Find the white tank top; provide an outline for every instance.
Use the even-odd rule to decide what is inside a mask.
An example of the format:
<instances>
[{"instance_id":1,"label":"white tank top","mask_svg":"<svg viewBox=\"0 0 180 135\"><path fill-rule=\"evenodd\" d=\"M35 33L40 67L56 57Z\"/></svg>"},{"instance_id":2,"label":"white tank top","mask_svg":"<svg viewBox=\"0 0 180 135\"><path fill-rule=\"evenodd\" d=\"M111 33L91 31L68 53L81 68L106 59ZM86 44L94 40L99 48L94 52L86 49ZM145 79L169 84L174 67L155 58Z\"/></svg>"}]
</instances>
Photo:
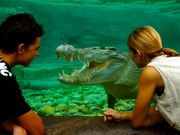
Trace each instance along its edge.
<instances>
[{"instance_id":1,"label":"white tank top","mask_svg":"<svg viewBox=\"0 0 180 135\"><path fill-rule=\"evenodd\" d=\"M164 118L170 125L178 130L180 130L180 57L168 57L164 55L163 56L159 56L151 60L151 62L146 66L152 66L159 72L163 79L164 83L164 93L160 96L156 96L156 102L157 100L156 108L161 114Z\"/></svg>"}]
</instances>

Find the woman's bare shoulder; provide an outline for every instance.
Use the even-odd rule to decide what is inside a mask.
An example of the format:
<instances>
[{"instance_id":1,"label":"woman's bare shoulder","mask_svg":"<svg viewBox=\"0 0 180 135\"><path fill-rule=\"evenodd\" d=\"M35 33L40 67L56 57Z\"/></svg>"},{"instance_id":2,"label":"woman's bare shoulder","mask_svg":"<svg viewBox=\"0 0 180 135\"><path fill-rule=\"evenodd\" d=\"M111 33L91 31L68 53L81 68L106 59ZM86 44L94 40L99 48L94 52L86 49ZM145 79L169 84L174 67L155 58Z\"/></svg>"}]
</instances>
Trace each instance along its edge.
<instances>
[{"instance_id":1,"label":"woman's bare shoulder","mask_svg":"<svg viewBox=\"0 0 180 135\"><path fill-rule=\"evenodd\" d=\"M160 74L157 69L156 69L152 66L148 66L144 68L141 74L140 79L140 80L144 82L145 81L150 82L154 82L158 81L162 79Z\"/></svg>"}]
</instances>

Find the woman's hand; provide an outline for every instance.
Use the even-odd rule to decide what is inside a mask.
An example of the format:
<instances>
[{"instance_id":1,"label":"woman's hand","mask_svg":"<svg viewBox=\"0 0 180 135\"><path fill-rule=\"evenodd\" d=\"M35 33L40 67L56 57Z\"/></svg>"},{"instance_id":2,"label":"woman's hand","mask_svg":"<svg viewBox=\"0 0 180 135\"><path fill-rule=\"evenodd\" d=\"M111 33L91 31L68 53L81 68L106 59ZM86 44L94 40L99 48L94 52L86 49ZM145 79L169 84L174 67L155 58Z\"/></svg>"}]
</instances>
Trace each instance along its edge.
<instances>
[{"instance_id":1,"label":"woman's hand","mask_svg":"<svg viewBox=\"0 0 180 135\"><path fill-rule=\"evenodd\" d=\"M104 120L105 122L115 120L122 120L121 115L121 113L114 110L110 108L111 109L109 109L105 112L104 113Z\"/></svg>"}]
</instances>

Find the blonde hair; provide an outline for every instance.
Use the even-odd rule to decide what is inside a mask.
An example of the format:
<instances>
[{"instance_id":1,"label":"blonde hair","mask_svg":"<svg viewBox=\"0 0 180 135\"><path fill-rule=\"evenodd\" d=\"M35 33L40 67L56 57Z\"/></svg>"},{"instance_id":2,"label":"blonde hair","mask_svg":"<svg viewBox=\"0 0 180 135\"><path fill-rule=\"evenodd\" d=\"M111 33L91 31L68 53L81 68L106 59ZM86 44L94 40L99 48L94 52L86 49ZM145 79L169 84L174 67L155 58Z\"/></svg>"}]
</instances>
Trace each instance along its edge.
<instances>
[{"instance_id":1,"label":"blonde hair","mask_svg":"<svg viewBox=\"0 0 180 135\"><path fill-rule=\"evenodd\" d=\"M128 46L130 50L135 50L137 49L148 55L148 56L153 58L161 53L165 54L169 56L175 56L179 55L175 50L168 48L162 48L162 43L160 35L155 29L149 26L144 26L139 28L138 28L129 35L128 42Z\"/></svg>"}]
</instances>

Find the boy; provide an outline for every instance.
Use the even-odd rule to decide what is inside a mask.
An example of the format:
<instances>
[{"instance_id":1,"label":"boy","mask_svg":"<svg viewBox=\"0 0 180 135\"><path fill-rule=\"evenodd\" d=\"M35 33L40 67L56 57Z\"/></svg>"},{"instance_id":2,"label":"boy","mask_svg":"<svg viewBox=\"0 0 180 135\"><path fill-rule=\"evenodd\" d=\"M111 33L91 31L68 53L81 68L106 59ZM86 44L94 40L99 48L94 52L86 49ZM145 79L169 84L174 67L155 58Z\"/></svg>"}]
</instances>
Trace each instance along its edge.
<instances>
[{"instance_id":1,"label":"boy","mask_svg":"<svg viewBox=\"0 0 180 135\"><path fill-rule=\"evenodd\" d=\"M1 108L0 115L0 127L8 130L14 134L12 135L24 135L28 134L33 135L44 135L44 126L42 120L31 108L26 102L23 96L22 96L20 88L17 82L15 77L11 71L11 68L18 64L20 65L27 66L30 64L34 57L38 55L38 49L40 45L41 37L43 34L42 26L38 24L34 18L31 14L23 13L12 15L4 20L0 26L0 88L0 104Z\"/></svg>"}]
</instances>

